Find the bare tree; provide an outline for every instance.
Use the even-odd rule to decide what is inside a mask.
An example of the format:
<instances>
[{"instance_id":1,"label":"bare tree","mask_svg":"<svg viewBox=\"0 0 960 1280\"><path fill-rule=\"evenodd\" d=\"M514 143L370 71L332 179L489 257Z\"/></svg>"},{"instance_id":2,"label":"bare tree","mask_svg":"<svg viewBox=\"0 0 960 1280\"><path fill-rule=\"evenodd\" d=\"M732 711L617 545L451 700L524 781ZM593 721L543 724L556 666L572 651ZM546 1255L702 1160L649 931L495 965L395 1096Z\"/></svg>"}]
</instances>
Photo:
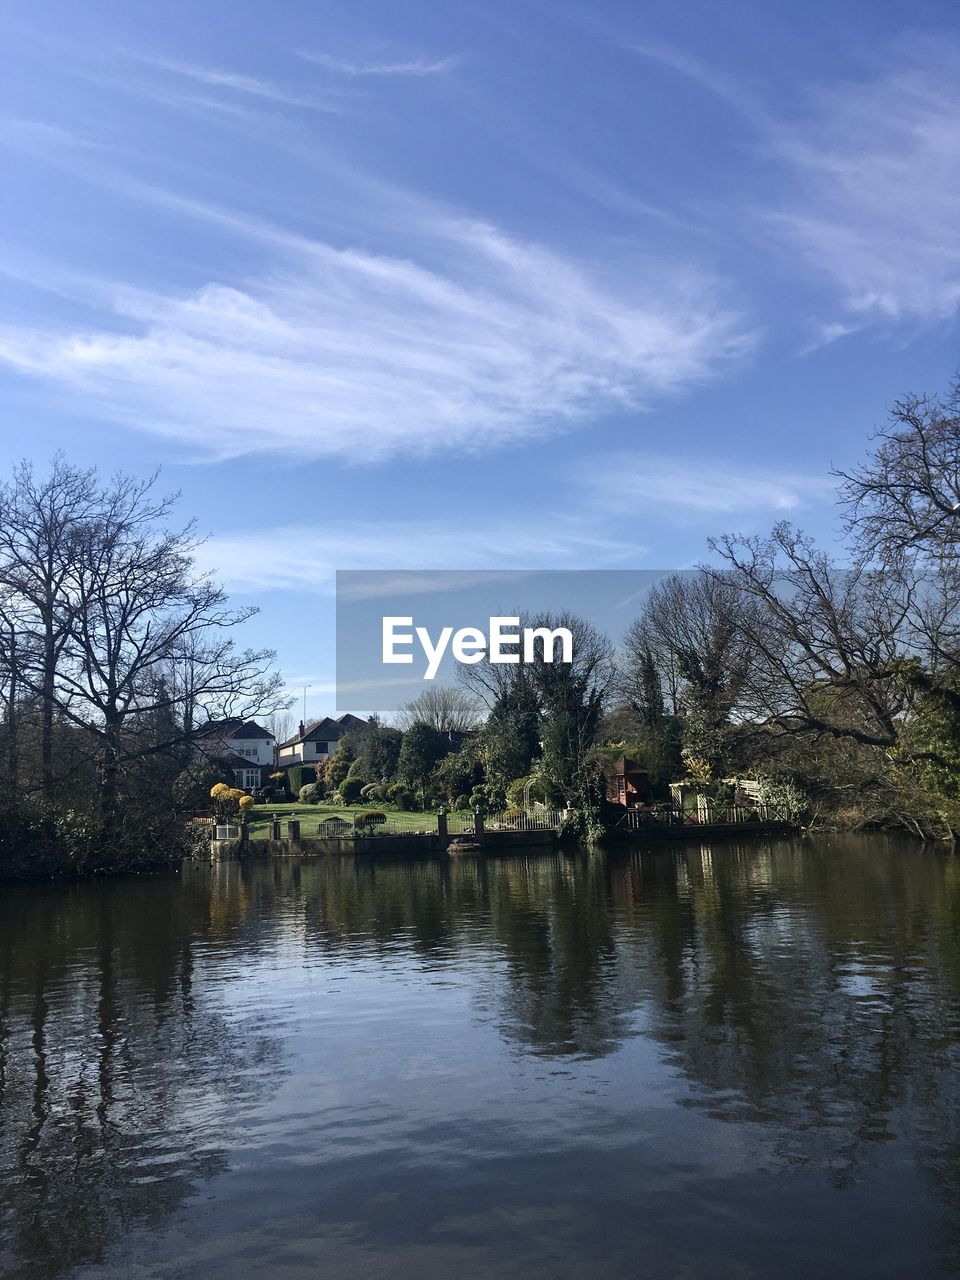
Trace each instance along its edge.
<instances>
[{"instance_id":1,"label":"bare tree","mask_svg":"<svg viewBox=\"0 0 960 1280\"><path fill-rule=\"evenodd\" d=\"M899 559L905 552L938 559L947 556L955 558L960 547L960 380L943 397L910 396L894 404L889 425L878 433L876 446L868 460L852 472L835 472L841 481L840 496L847 509L848 529L861 556Z\"/></svg>"},{"instance_id":2,"label":"bare tree","mask_svg":"<svg viewBox=\"0 0 960 1280\"><path fill-rule=\"evenodd\" d=\"M277 743L281 743L293 736L294 724L294 717L291 712L283 711L278 711L269 716L266 720L266 724Z\"/></svg>"},{"instance_id":3,"label":"bare tree","mask_svg":"<svg viewBox=\"0 0 960 1280\"><path fill-rule=\"evenodd\" d=\"M57 674L55 701L62 718L82 728L93 744L99 772L99 800L105 844L109 845L117 829L120 782L125 765L183 745L211 718L270 714L285 704L280 677L270 672L271 651L238 651L229 633L257 610L230 608L221 587L194 571L193 558L197 543L191 527L173 532L156 529L156 514L167 515L170 499L153 500L150 486L120 476L105 494L101 517L88 521L74 550L68 577L72 614L66 656Z\"/></svg>"},{"instance_id":4,"label":"bare tree","mask_svg":"<svg viewBox=\"0 0 960 1280\"><path fill-rule=\"evenodd\" d=\"M396 719L399 728L406 730L415 723L424 723L443 733L451 731L465 731L476 726L480 718L480 708L477 698L463 689L447 686L430 685L413 699L398 710Z\"/></svg>"},{"instance_id":5,"label":"bare tree","mask_svg":"<svg viewBox=\"0 0 960 1280\"><path fill-rule=\"evenodd\" d=\"M48 794L54 780L53 737L56 677L62 653L70 635L75 601L67 586L78 544L88 521L99 515L101 498L94 471L72 468L59 453L54 459L49 476L38 481L29 462L23 462L15 469L12 481L0 486L0 588L13 604L19 636L20 675L34 690L40 701L40 786ZM14 624L8 616L7 629Z\"/></svg>"},{"instance_id":6,"label":"bare tree","mask_svg":"<svg viewBox=\"0 0 960 1280\"><path fill-rule=\"evenodd\" d=\"M742 602L739 612L741 628L748 637L753 656L742 691L744 711L758 726L774 726L790 732L847 738L866 746L889 748L897 744L902 715L909 704L903 674L911 654L903 639L913 594L906 579L900 582L901 590L893 591L888 575L859 566L844 568L791 525L781 522L767 539L725 536L710 543L727 565L726 571L705 570L734 585Z\"/></svg>"}]
</instances>

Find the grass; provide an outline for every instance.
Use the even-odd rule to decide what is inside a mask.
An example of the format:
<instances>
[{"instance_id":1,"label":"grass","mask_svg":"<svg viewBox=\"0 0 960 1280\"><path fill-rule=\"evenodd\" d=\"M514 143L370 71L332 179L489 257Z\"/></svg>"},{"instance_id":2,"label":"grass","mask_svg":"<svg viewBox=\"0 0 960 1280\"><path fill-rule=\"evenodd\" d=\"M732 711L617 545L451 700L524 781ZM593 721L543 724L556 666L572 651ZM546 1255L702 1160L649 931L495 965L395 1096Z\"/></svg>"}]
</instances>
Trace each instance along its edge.
<instances>
[{"instance_id":1,"label":"grass","mask_svg":"<svg viewBox=\"0 0 960 1280\"><path fill-rule=\"evenodd\" d=\"M251 840L270 838L273 815L279 815L283 824L282 831L286 837L286 821L294 816L300 819L302 837L315 836L320 822L332 818L340 818L352 825L353 815L373 809L386 813L390 831L430 832L435 833L437 828L436 813L429 811L424 813L404 811L388 804L362 804L347 806L307 805L298 803L257 804L249 810L248 822Z\"/></svg>"}]
</instances>

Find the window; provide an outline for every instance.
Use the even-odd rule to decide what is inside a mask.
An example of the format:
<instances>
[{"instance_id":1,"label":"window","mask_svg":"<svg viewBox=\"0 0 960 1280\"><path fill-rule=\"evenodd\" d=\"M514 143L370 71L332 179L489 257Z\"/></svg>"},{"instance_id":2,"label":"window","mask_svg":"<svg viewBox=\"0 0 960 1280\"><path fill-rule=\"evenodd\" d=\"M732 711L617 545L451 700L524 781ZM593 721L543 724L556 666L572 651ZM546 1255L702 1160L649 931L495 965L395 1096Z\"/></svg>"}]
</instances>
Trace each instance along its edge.
<instances>
[{"instance_id":1,"label":"window","mask_svg":"<svg viewBox=\"0 0 960 1280\"><path fill-rule=\"evenodd\" d=\"M260 782L260 774L258 769L243 769L234 771L238 786L244 790L252 790L258 787Z\"/></svg>"}]
</instances>

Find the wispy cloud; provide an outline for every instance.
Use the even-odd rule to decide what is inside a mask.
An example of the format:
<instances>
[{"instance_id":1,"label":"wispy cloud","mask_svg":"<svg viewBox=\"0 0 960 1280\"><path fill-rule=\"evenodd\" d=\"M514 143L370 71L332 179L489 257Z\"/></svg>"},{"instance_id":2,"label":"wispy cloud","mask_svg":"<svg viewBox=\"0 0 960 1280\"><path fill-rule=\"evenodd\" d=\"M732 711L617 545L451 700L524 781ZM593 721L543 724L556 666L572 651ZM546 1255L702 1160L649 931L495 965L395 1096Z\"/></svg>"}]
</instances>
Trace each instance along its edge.
<instances>
[{"instance_id":1,"label":"wispy cloud","mask_svg":"<svg viewBox=\"0 0 960 1280\"><path fill-rule=\"evenodd\" d=\"M664 42L645 41L630 43L624 46L626 50L648 59L691 82L746 116L757 125L765 124L767 116L758 99L745 88L742 79L728 74L698 59L686 51Z\"/></svg>"},{"instance_id":2,"label":"wispy cloud","mask_svg":"<svg viewBox=\"0 0 960 1280\"><path fill-rule=\"evenodd\" d=\"M518 241L485 224L451 222L418 231L421 261L338 248L257 221L170 196L171 210L216 221L238 234L256 238L271 249L271 269L261 277L239 283L213 282L191 293L117 289L103 326L78 330L0 326L0 360L29 376L55 383L114 421L175 438L215 457L272 450L364 462L405 454L476 450L555 433L611 413L638 412L652 399L702 381L750 350L754 335L714 282L691 271L651 268L639 279L613 280L543 246Z\"/></svg>"},{"instance_id":3,"label":"wispy cloud","mask_svg":"<svg viewBox=\"0 0 960 1280\"><path fill-rule=\"evenodd\" d=\"M960 46L955 42L898 46L895 66L860 80L837 81L828 87L799 87L790 98L775 100L769 84L765 91L672 45L648 41L625 47L691 82L736 111L752 129L744 140L771 163L766 176L782 189L782 198L725 213L740 226L755 227L758 216L778 247L840 290L846 324L832 319L820 323L808 351L878 320L932 322L952 316L960 306ZM792 113L783 110L786 101L796 104Z\"/></svg>"},{"instance_id":4,"label":"wispy cloud","mask_svg":"<svg viewBox=\"0 0 960 1280\"><path fill-rule=\"evenodd\" d=\"M199 563L234 591L305 590L333 593L336 569L363 569L383 571L411 571L405 589L423 591L427 580L418 580L415 570L451 570L450 585L463 585L463 570L479 571L483 582L495 579L507 571L547 564L554 568L588 568L633 565L645 555L645 548L620 536L599 534L588 520L553 515L539 519L528 515L525 521L497 517L462 524L452 538L448 521L403 521L339 522L330 526L297 525L217 535L202 545ZM397 592L397 578L391 578L391 591ZM432 573L433 589L441 578Z\"/></svg>"},{"instance_id":5,"label":"wispy cloud","mask_svg":"<svg viewBox=\"0 0 960 1280\"><path fill-rule=\"evenodd\" d=\"M301 51L299 57L332 72L351 77L366 76L382 77L401 76L424 77L446 72L456 67L462 60L459 54L432 60L421 57L388 61L352 61L321 52Z\"/></svg>"},{"instance_id":6,"label":"wispy cloud","mask_svg":"<svg viewBox=\"0 0 960 1280\"><path fill-rule=\"evenodd\" d=\"M955 48L929 54L924 65L907 66L863 83L841 84L814 94L809 113L772 137L768 146L788 177L788 195L781 207L764 215L778 238L839 287L847 312L858 321L878 319L936 321L953 315L960 306L960 52Z\"/></svg>"},{"instance_id":7,"label":"wispy cloud","mask_svg":"<svg viewBox=\"0 0 960 1280\"><path fill-rule=\"evenodd\" d=\"M615 473L605 468L592 475L579 473L585 492L599 498L606 511L649 509L669 514L682 521L704 517L755 513L783 516L827 499L835 487L829 477L747 465L734 465L705 454L685 456L640 456L617 467Z\"/></svg>"},{"instance_id":8,"label":"wispy cloud","mask_svg":"<svg viewBox=\"0 0 960 1280\"><path fill-rule=\"evenodd\" d=\"M342 103L328 91L318 92L301 86L291 87L258 77L247 75L230 70L159 58L139 56L136 61L189 82L235 94L262 99L277 104L333 112L340 111Z\"/></svg>"}]
</instances>

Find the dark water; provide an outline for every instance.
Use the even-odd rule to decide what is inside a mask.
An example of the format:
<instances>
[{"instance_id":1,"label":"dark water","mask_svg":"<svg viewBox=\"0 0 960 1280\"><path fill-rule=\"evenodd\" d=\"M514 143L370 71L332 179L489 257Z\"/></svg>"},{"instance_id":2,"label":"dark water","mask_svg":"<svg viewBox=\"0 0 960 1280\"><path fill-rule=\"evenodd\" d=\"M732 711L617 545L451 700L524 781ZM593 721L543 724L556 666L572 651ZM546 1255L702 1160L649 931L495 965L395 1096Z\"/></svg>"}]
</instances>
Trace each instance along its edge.
<instances>
[{"instance_id":1,"label":"dark water","mask_svg":"<svg viewBox=\"0 0 960 1280\"><path fill-rule=\"evenodd\" d=\"M284 862L192 868L175 878L4 890L0 899L0 1273L26 1277L307 1277L342 1278L602 1277L936 1276L960 1274L960 856L874 839L673 848L634 856L574 856L439 863Z\"/></svg>"}]
</instances>

